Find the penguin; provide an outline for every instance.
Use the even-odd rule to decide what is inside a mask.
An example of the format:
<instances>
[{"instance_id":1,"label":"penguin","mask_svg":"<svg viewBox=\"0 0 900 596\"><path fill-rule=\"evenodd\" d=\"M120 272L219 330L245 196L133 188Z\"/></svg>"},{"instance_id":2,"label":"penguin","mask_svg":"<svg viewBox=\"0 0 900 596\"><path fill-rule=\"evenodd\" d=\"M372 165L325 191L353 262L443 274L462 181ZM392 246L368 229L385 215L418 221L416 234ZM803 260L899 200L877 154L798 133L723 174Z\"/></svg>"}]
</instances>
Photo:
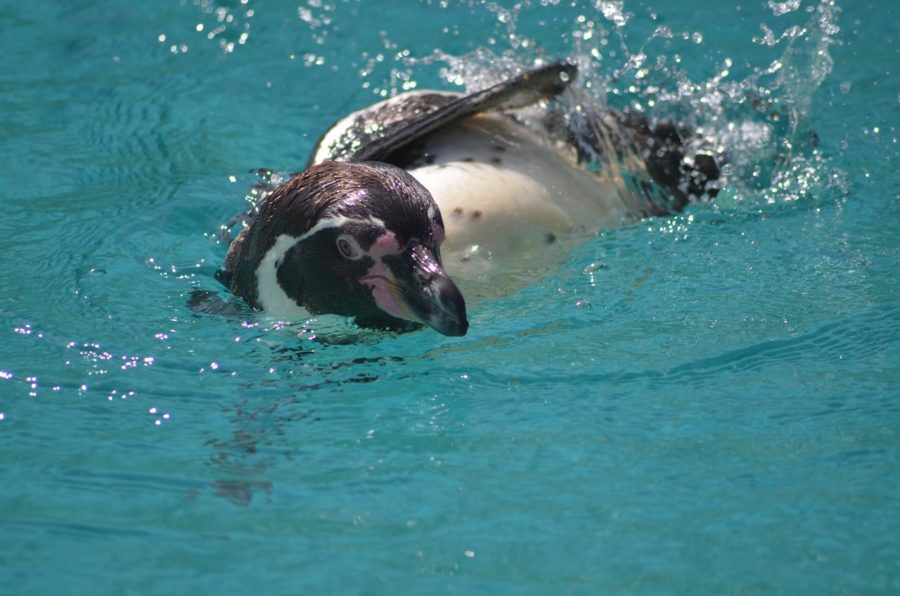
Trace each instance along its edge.
<instances>
[{"instance_id":1,"label":"penguin","mask_svg":"<svg viewBox=\"0 0 900 596\"><path fill-rule=\"evenodd\" d=\"M693 149L698 137L668 121L652 122L640 114L598 108L581 96L574 118L552 103L577 77L577 67L564 61L539 67L470 95L446 91L411 91L380 102L342 118L321 135L304 170L271 192L244 218L242 231L230 244L219 279L250 306L286 319L326 313L352 317L359 326L403 331L425 325L447 336L463 336L468 328L463 288L480 298L507 292L546 270L585 235L650 216L678 212L691 201L714 198L719 165L712 152Z\"/></svg>"}]
</instances>

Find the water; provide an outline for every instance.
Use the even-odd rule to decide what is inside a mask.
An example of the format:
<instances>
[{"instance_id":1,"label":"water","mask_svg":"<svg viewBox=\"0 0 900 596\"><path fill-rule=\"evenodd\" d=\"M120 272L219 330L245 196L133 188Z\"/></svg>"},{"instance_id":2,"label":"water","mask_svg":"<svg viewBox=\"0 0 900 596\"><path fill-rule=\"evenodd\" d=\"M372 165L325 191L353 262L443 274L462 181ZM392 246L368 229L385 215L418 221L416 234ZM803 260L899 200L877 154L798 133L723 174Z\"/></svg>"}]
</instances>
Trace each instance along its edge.
<instances>
[{"instance_id":1,"label":"water","mask_svg":"<svg viewBox=\"0 0 900 596\"><path fill-rule=\"evenodd\" d=\"M0 102L2 106L0 357L0 576L5 593L311 593L322 592L641 593L890 593L900 591L900 404L898 267L897 8L876 2L533 2L516 7L472 2L108 2L3 3ZM220 225L242 209L262 167L290 172L302 166L319 133L344 113L404 88L481 86L539 58L565 56L580 63L580 88L595 101L677 117L709 133L729 156L728 183L716 203L692 206L685 214L598 233L540 280L508 296L472 302L469 335L451 340L428 330L399 336L365 332L342 338L317 337L314 324L281 324L262 315L227 317L194 314L186 305L192 289L222 291L212 277L226 250L215 238Z\"/></svg>"}]
</instances>

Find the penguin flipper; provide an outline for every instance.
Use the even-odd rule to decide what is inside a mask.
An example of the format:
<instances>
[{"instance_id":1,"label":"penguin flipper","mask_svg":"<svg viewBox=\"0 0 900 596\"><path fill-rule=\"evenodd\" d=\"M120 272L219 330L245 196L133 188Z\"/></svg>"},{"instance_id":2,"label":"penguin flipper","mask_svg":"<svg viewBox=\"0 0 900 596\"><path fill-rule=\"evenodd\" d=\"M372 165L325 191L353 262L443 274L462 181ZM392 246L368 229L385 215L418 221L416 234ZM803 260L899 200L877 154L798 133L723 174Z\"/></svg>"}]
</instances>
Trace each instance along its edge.
<instances>
[{"instance_id":1,"label":"penguin flipper","mask_svg":"<svg viewBox=\"0 0 900 596\"><path fill-rule=\"evenodd\" d=\"M534 69L484 90L456 99L411 121L387 135L375 138L347 156L346 161L387 161L390 155L437 129L482 112L497 110L513 110L525 107L543 99L549 99L561 93L577 76L577 67L571 64L560 62Z\"/></svg>"}]
</instances>

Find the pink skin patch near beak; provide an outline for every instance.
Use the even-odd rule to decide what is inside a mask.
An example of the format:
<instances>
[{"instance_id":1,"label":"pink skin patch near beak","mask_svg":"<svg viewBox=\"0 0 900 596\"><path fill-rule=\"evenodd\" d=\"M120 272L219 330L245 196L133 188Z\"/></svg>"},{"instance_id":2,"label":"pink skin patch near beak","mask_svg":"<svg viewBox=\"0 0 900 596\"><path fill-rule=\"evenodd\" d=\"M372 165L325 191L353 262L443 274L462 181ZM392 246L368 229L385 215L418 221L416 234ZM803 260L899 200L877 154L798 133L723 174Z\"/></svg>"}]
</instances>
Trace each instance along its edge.
<instances>
[{"instance_id":1,"label":"pink skin patch near beak","mask_svg":"<svg viewBox=\"0 0 900 596\"><path fill-rule=\"evenodd\" d=\"M386 255L399 255L402 251L394 232L387 231L376 239L374 243L368 249L367 254L378 262L380 262L381 258Z\"/></svg>"},{"instance_id":2,"label":"pink skin patch near beak","mask_svg":"<svg viewBox=\"0 0 900 596\"><path fill-rule=\"evenodd\" d=\"M370 289L377 306L383 311L395 317L405 320L417 322L421 322L403 301L397 299L398 294L395 284L386 276L374 271L384 264L379 264L374 267L369 274L362 278L361 282Z\"/></svg>"},{"instance_id":3,"label":"pink skin patch near beak","mask_svg":"<svg viewBox=\"0 0 900 596\"><path fill-rule=\"evenodd\" d=\"M393 275L381 258L387 255L399 255L402 251L395 235L391 232L386 232L375 241L369 249L367 254L375 260L375 264L371 267L365 276L359 280L362 284L370 289L377 306L383 311L397 318L417 322L421 322L403 301L397 299L398 288L393 280Z\"/></svg>"}]
</instances>

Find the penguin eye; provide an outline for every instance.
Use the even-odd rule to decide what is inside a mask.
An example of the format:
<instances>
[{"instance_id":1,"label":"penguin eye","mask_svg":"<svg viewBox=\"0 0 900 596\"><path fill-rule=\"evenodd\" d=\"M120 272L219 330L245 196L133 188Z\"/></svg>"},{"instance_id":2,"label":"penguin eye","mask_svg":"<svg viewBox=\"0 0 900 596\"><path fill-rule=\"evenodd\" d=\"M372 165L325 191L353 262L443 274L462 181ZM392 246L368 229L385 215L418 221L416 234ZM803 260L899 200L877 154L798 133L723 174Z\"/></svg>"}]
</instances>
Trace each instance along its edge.
<instances>
[{"instance_id":1,"label":"penguin eye","mask_svg":"<svg viewBox=\"0 0 900 596\"><path fill-rule=\"evenodd\" d=\"M345 235L342 235L338 237L336 242L338 250L343 257L352 260L356 260L362 257L363 252L356 240L349 236Z\"/></svg>"}]
</instances>

